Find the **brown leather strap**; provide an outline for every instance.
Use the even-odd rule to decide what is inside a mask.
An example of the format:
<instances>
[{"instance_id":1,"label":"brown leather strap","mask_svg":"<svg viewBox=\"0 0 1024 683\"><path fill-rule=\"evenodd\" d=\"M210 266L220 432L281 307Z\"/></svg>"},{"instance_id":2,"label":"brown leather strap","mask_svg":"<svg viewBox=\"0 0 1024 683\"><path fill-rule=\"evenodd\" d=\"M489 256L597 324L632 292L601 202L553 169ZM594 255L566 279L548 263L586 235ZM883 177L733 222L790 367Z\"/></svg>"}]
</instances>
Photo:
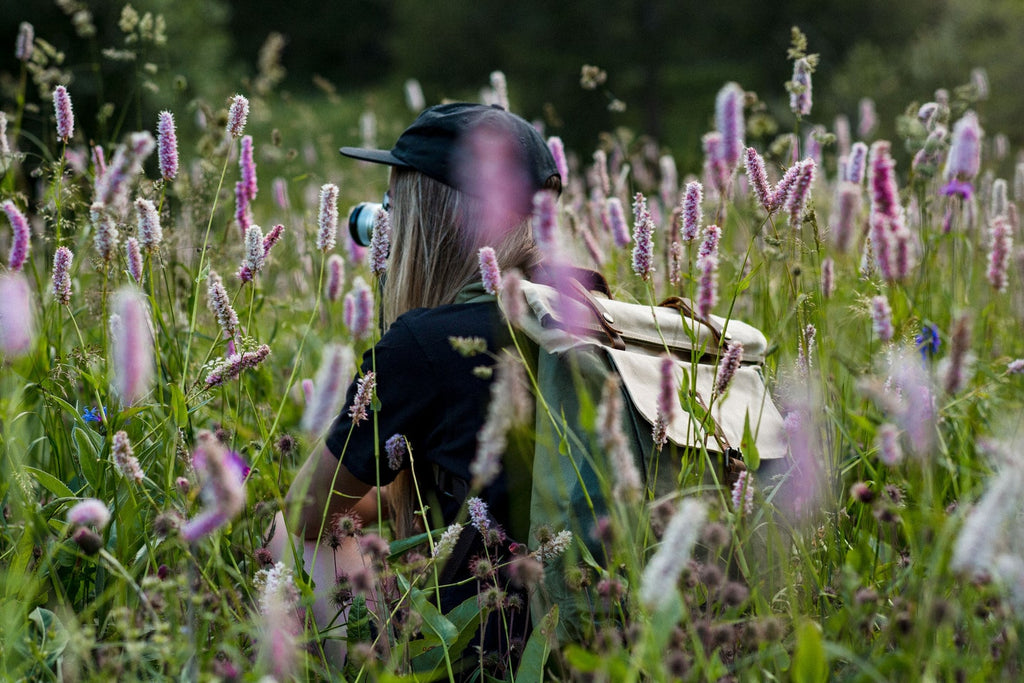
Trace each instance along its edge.
<instances>
[{"instance_id":1,"label":"brown leather strap","mask_svg":"<svg viewBox=\"0 0 1024 683\"><path fill-rule=\"evenodd\" d=\"M588 308L601 328L608 337L612 347L618 350L625 350L626 346L620 331L614 327L612 317L604 309L593 295L578 281L578 280L568 279L569 290L568 295Z\"/></svg>"}]
</instances>

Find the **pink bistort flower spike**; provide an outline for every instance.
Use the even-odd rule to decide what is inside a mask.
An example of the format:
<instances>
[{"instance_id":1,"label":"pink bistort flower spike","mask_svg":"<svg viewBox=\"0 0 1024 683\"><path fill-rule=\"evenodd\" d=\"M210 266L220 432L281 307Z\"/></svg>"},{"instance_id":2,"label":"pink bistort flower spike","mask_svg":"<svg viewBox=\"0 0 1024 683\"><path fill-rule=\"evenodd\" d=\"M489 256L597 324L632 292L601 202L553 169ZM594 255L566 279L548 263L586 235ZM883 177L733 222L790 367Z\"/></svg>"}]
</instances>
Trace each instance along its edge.
<instances>
[{"instance_id":1,"label":"pink bistort flower spike","mask_svg":"<svg viewBox=\"0 0 1024 683\"><path fill-rule=\"evenodd\" d=\"M872 213L894 218L898 215L899 206L898 193L894 168L895 164L890 154L890 143L880 139L871 145L869 156L869 177Z\"/></svg>"},{"instance_id":2,"label":"pink bistort flower spike","mask_svg":"<svg viewBox=\"0 0 1024 683\"><path fill-rule=\"evenodd\" d=\"M30 350L35 336L34 307L28 282L22 272L0 274L0 355L11 358L23 355Z\"/></svg>"},{"instance_id":3,"label":"pink bistort flower spike","mask_svg":"<svg viewBox=\"0 0 1024 683\"><path fill-rule=\"evenodd\" d=\"M113 259L117 249L119 235L114 218L107 212L102 204L96 202L90 208L90 218L93 226L94 238L94 247L101 260L106 263Z\"/></svg>"},{"instance_id":4,"label":"pink bistort flower spike","mask_svg":"<svg viewBox=\"0 0 1024 683\"><path fill-rule=\"evenodd\" d=\"M701 227L702 217L703 185L697 181L691 181L686 186L681 208L682 214L681 239L685 242L691 242L695 239Z\"/></svg>"},{"instance_id":5,"label":"pink bistort flower spike","mask_svg":"<svg viewBox=\"0 0 1024 683\"><path fill-rule=\"evenodd\" d=\"M1024 374L1024 358L1021 358L1008 362L1006 372L1009 374Z\"/></svg>"},{"instance_id":6,"label":"pink bistort flower spike","mask_svg":"<svg viewBox=\"0 0 1024 683\"><path fill-rule=\"evenodd\" d=\"M697 312L700 317L707 317L717 302L718 295L717 290L717 279L718 259L716 254L709 254L698 258L696 265L700 276L698 283Z\"/></svg>"},{"instance_id":7,"label":"pink bistort flower spike","mask_svg":"<svg viewBox=\"0 0 1024 683\"><path fill-rule=\"evenodd\" d=\"M133 405L148 392L153 378L153 343L151 322L145 299L139 291L131 287L124 287L115 294L112 308L114 313L111 317L111 347L110 366L112 387L125 406Z\"/></svg>"},{"instance_id":8,"label":"pink bistort flower spike","mask_svg":"<svg viewBox=\"0 0 1024 683\"><path fill-rule=\"evenodd\" d=\"M284 178L278 177L272 181L272 191L275 202L280 209L286 211L290 208L290 204L288 196L287 182Z\"/></svg>"},{"instance_id":9,"label":"pink bistort flower spike","mask_svg":"<svg viewBox=\"0 0 1024 683\"><path fill-rule=\"evenodd\" d=\"M270 354L270 347L264 343L255 350L232 354L223 360L207 377L203 386L207 389L221 385L230 380L238 378L244 370L258 368Z\"/></svg>"},{"instance_id":10,"label":"pink bistort flower spike","mask_svg":"<svg viewBox=\"0 0 1024 683\"><path fill-rule=\"evenodd\" d=\"M21 22L16 40L15 51L15 58L23 63L31 60L34 50L34 28L32 24L28 22Z\"/></svg>"},{"instance_id":11,"label":"pink bistort flower spike","mask_svg":"<svg viewBox=\"0 0 1024 683\"><path fill-rule=\"evenodd\" d=\"M232 99L229 109L226 130L229 136L233 138L237 138L242 136L246 124L249 111L249 100L240 94L236 94Z\"/></svg>"},{"instance_id":12,"label":"pink bistort flower spike","mask_svg":"<svg viewBox=\"0 0 1024 683\"><path fill-rule=\"evenodd\" d=\"M728 344L726 351L721 360L715 385L715 394L721 396L725 394L736 372L740 368L744 350L743 344L738 341L733 341Z\"/></svg>"},{"instance_id":13,"label":"pink bistort flower spike","mask_svg":"<svg viewBox=\"0 0 1024 683\"><path fill-rule=\"evenodd\" d=\"M319 369L315 379L312 383L312 395L307 398L307 405L302 418L302 427L306 432L319 435L330 425L338 414L344 397L344 390L349 381L353 363L353 353L350 347L332 344L324 346Z\"/></svg>"},{"instance_id":14,"label":"pink bistort flower spike","mask_svg":"<svg viewBox=\"0 0 1024 683\"><path fill-rule=\"evenodd\" d=\"M835 286L834 271L834 262L831 257L827 257L821 261L821 288L823 299L830 299L834 293Z\"/></svg>"},{"instance_id":15,"label":"pink bistort flower spike","mask_svg":"<svg viewBox=\"0 0 1024 683\"><path fill-rule=\"evenodd\" d=\"M93 526L99 529L105 528L109 522L111 517L110 511L102 501L94 498L87 498L81 500L69 509L67 516L68 524L74 526Z\"/></svg>"},{"instance_id":16,"label":"pink bistort flower spike","mask_svg":"<svg viewBox=\"0 0 1024 683\"><path fill-rule=\"evenodd\" d=\"M489 246L484 246L479 251L479 267L485 291L489 294L496 296L500 292L502 284L501 272L497 261L497 257L493 248Z\"/></svg>"},{"instance_id":17,"label":"pink bistort flower spike","mask_svg":"<svg viewBox=\"0 0 1024 683\"><path fill-rule=\"evenodd\" d=\"M338 227L338 210L337 206L339 189L336 185L328 183L323 185L320 191L318 221L318 231L316 245L318 249L324 252L332 250L336 243Z\"/></svg>"},{"instance_id":18,"label":"pink bistort flower spike","mask_svg":"<svg viewBox=\"0 0 1024 683\"><path fill-rule=\"evenodd\" d=\"M344 271L345 273L344 259L338 254L334 253L328 257L326 265L327 275L325 285L325 296L329 302L335 302L340 296L341 290L344 283Z\"/></svg>"},{"instance_id":19,"label":"pink bistort flower spike","mask_svg":"<svg viewBox=\"0 0 1024 683\"><path fill-rule=\"evenodd\" d=\"M62 246L56 249L53 260L53 270L52 274L53 286L53 291L57 302L62 305L69 305L71 300L71 280L70 269L73 258L73 253L69 248Z\"/></svg>"},{"instance_id":20,"label":"pink bistort flower spike","mask_svg":"<svg viewBox=\"0 0 1024 683\"><path fill-rule=\"evenodd\" d=\"M601 197L607 197L611 191L611 187L608 169L608 161L607 154L604 150L598 149L593 154L594 168L597 187L595 189L599 191Z\"/></svg>"},{"instance_id":21,"label":"pink bistort flower spike","mask_svg":"<svg viewBox=\"0 0 1024 683\"><path fill-rule=\"evenodd\" d=\"M253 140L251 136L247 135L242 137L239 158L239 163L242 187L246 199L250 202L256 198L258 190L256 168L254 157Z\"/></svg>"},{"instance_id":22,"label":"pink bistort flower spike","mask_svg":"<svg viewBox=\"0 0 1024 683\"><path fill-rule=\"evenodd\" d=\"M563 142L560 137L552 136L547 139L547 145L555 161L556 168L561 178L562 187L567 187L569 180L569 171Z\"/></svg>"},{"instance_id":23,"label":"pink bistort flower spike","mask_svg":"<svg viewBox=\"0 0 1024 683\"><path fill-rule=\"evenodd\" d=\"M374 308L373 293L362 277L357 276L353 279L351 291L345 297L343 307L343 318L354 339L361 340L369 338L373 332Z\"/></svg>"},{"instance_id":24,"label":"pink bistort flower spike","mask_svg":"<svg viewBox=\"0 0 1024 683\"><path fill-rule=\"evenodd\" d=\"M799 228L802 215L809 199L811 188L814 182L816 167L813 159L807 158L798 163L798 172L785 202L785 210L789 213L791 227Z\"/></svg>"},{"instance_id":25,"label":"pink bistort flower spike","mask_svg":"<svg viewBox=\"0 0 1024 683\"><path fill-rule=\"evenodd\" d=\"M368 417L368 410L373 400L376 389L376 379L374 371L370 371L357 381L357 387L356 392L349 410L349 415L354 425L357 425Z\"/></svg>"},{"instance_id":26,"label":"pink bistort flower spike","mask_svg":"<svg viewBox=\"0 0 1024 683\"><path fill-rule=\"evenodd\" d=\"M944 171L944 179L951 183L955 181L970 182L977 176L980 168L981 144L982 133L977 116L973 111L967 111L953 126L952 138Z\"/></svg>"},{"instance_id":27,"label":"pink bistort flower spike","mask_svg":"<svg viewBox=\"0 0 1024 683\"><path fill-rule=\"evenodd\" d=\"M899 442L899 431L895 424L889 423L884 423L878 427L876 434L876 444L878 451L880 461L884 464L891 467L898 465L902 461L903 457Z\"/></svg>"},{"instance_id":28,"label":"pink bistort flower spike","mask_svg":"<svg viewBox=\"0 0 1024 683\"><path fill-rule=\"evenodd\" d=\"M706 505L694 498L684 498L665 529L658 551L651 557L641 576L639 588L639 598L646 608L653 610L664 601L665 597L678 590L677 585L680 575L690 559L693 548L698 539L707 517Z\"/></svg>"},{"instance_id":29,"label":"pink bistort flower spike","mask_svg":"<svg viewBox=\"0 0 1024 683\"><path fill-rule=\"evenodd\" d=\"M248 196L248 192L243 181L237 181L235 185L235 199L236 203L235 214L235 219L243 239L247 230L253 223L252 215Z\"/></svg>"},{"instance_id":30,"label":"pink bistort flower spike","mask_svg":"<svg viewBox=\"0 0 1024 683\"><path fill-rule=\"evenodd\" d=\"M877 295L871 299L871 313L873 330L876 336L884 343L891 341L893 337L892 313L887 297L883 295Z\"/></svg>"},{"instance_id":31,"label":"pink bistort flower spike","mask_svg":"<svg viewBox=\"0 0 1024 683\"><path fill-rule=\"evenodd\" d=\"M245 504L246 496L245 483L246 469L237 454L232 454L219 442L214 434L202 429L197 435L197 445L192 457L192 463L202 482L203 511L182 527L182 536L186 542L192 543L228 522L240 513Z\"/></svg>"},{"instance_id":32,"label":"pink bistort flower spike","mask_svg":"<svg viewBox=\"0 0 1024 683\"><path fill-rule=\"evenodd\" d=\"M644 488L640 472L637 467L633 453L626 438L622 424L623 401L621 387L616 375L612 374L606 379L597 413L597 429L598 443L607 454L616 478L613 493L616 500L626 503L635 502Z\"/></svg>"},{"instance_id":33,"label":"pink bistort flower spike","mask_svg":"<svg viewBox=\"0 0 1024 683\"><path fill-rule=\"evenodd\" d=\"M750 186L752 187L759 202L766 211L770 212L774 210L772 191L768 180L763 157L752 147L748 147L745 154L745 167Z\"/></svg>"},{"instance_id":34,"label":"pink bistort flower spike","mask_svg":"<svg viewBox=\"0 0 1024 683\"><path fill-rule=\"evenodd\" d=\"M720 158L727 172L731 173L743 156L745 126L743 113L745 94L742 88L734 82L729 82L721 89L716 97L715 112L716 128L721 135L720 150Z\"/></svg>"},{"instance_id":35,"label":"pink bistort flower spike","mask_svg":"<svg viewBox=\"0 0 1024 683\"><path fill-rule=\"evenodd\" d=\"M557 237L557 220L556 197L553 191L541 190L533 196L533 211L532 224L535 240L542 250L549 251L555 248Z\"/></svg>"},{"instance_id":36,"label":"pink bistort flower spike","mask_svg":"<svg viewBox=\"0 0 1024 683\"><path fill-rule=\"evenodd\" d=\"M667 209L675 205L678 199L679 187L678 171L675 159L670 155L666 154L659 157L659 169L660 173L659 194L662 201L662 205Z\"/></svg>"},{"instance_id":37,"label":"pink bistort flower spike","mask_svg":"<svg viewBox=\"0 0 1024 683\"><path fill-rule=\"evenodd\" d=\"M31 233L28 221L24 215L11 200L5 200L2 205L3 210L7 216L13 230L9 259L9 267L11 271L20 271L28 257Z\"/></svg>"},{"instance_id":38,"label":"pink bistort flower spike","mask_svg":"<svg viewBox=\"0 0 1024 683\"><path fill-rule=\"evenodd\" d=\"M223 284L223 280L215 271L210 270L207 280L208 284L207 288L208 306L216 318L226 339L233 339L238 332L239 320L236 313L230 303L230 298Z\"/></svg>"},{"instance_id":39,"label":"pink bistort flower spike","mask_svg":"<svg viewBox=\"0 0 1024 683\"><path fill-rule=\"evenodd\" d=\"M139 243L135 237L131 237L126 240L125 247L127 269L129 274L137 284L141 284L143 276L143 260Z\"/></svg>"},{"instance_id":40,"label":"pink bistort flower spike","mask_svg":"<svg viewBox=\"0 0 1024 683\"><path fill-rule=\"evenodd\" d=\"M245 240L246 254L237 275L242 282L254 281L256 275L263 269L265 259L264 236L260 227L256 225L250 225L245 232Z\"/></svg>"},{"instance_id":41,"label":"pink bistort flower spike","mask_svg":"<svg viewBox=\"0 0 1024 683\"><path fill-rule=\"evenodd\" d=\"M467 500L467 506L472 525L482 534L486 534L491 527L490 520L490 516L487 504L478 497L472 497Z\"/></svg>"},{"instance_id":42,"label":"pink bistort flower spike","mask_svg":"<svg viewBox=\"0 0 1024 683\"><path fill-rule=\"evenodd\" d=\"M158 249L163 237L159 215L154 203L149 199L139 198L134 202L138 221L138 236L140 244L146 252L153 253Z\"/></svg>"},{"instance_id":43,"label":"pink bistort flower spike","mask_svg":"<svg viewBox=\"0 0 1024 683\"><path fill-rule=\"evenodd\" d=\"M157 131L157 144L160 176L167 182L174 180L177 176L179 165L178 150L175 123L172 112L164 110L159 113Z\"/></svg>"},{"instance_id":44,"label":"pink bistort flower spike","mask_svg":"<svg viewBox=\"0 0 1024 683\"><path fill-rule=\"evenodd\" d=\"M144 474L141 468L138 460L134 455L130 441L126 432L121 430L114 434L111 447L111 455L116 467L122 475L137 482L141 482L144 478Z\"/></svg>"},{"instance_id":45,"label":"pink bistort flower spike","mask_svg":"<svg viewBox=\"0 0 1024 683\"><path fill-rule=\"evenodd\" d=\"M53 100L55 112L57 136L62 142L67 143L74 133L74 119L70 95L64 85L58 85L53 92Z\"/></svg>"},{"instance_id":46,"label":"pink bistort flower spike","mask_svg":"<svg viewBox=\"0 0 1024 683\"><path fill-rule=\"evenodd\" d=\"M285 230L283 224L277 224L264 236L263 243L263 251L264 257L268 256L271 250L281 239Z\"/></svg>"},{"instance_id":47,"label":"pink bistort flower spike","mask_svg":"<svg viewBox=\"0 0 1024 683\"><path fill-rule=\"evenodd\" d=\"M386 271L391 245L391 224L389 211L380 210L376 212L369 248L369 258L371 274L380 278Z\"/></svg>"},{"instance_id":48,"label":"pink bistort flower spike","mask_svg":"<svg viewBox=\"0 0 1024 683\"><path fill-rule=\"evenodd\" d=\"M659 388L656 419L652 433L655 448L659 450L664 446L668 439L667 430L674 418L678 401L678 389L674 372L674 362L668 355L662 357L660 365L661 377Z\"/></svg>"},{"instance_id":49,"label":"pink bistort flower spike","mask_svg":"<svg viewBox=\"0 0 1024 683\"><path fill-rule=\"evenodd\" d=\"M962 314L954 321L950 336L949 354L947 358L943 382L943 387L946 393L951 396L960 392L964 387L967 381L968 365L969 361L968 356L971 340L971 329L969 315Z\"/></svg>"},{"instance_id":50,"label":"pink bistort flower spike","mask_svg":"<svg viewBox=\"0 0 1024 683\"><path fill-rule=\"evenodd\" d=\"M794 63L792 79L788 85L790 92L790 110L800 118L810 114L812 106L812 89L811 68L810 64L806 58L797 58Z\"/></svg>"},{"instance_id":51,"label":"pink bistort flower spike","mask_svg":"<svg viewBox=\"0 0 1024 683\"><path fill-rule=\"evenodd\" d=\"M403 465L408 445L406 437L401 434L394 434L385 442L385 450L387 457L387 461L389 468L393 471L398 471Z\"/></svg>"},{"instance_id":52,"label":"pink bistort flower spike","mask_svg":"<svg viewBox=\"0 0 1024 683\"><path fill-rule=\"evenodd\" d=\"M731 493L733 508L736 513L746 516L752 514L755 489L753 477L749 471L744 470L740 472L736 481L733 485Z\"/></svg>"},{"instance_id":53,"label":"pink bistort flower spike","mask_svg":"<svg viewBox=\"0 0 1024 683\"><path fill-rule=\"evenodd\" d=\"M611 230L614 243L618 248L623 248L631 242L631 238L626 221L624 210L620 199L616 197L609 197L606 201L606 206Z\"/></svg>"},{"instance_id":54,"label":"pink bistort flower spike","mask_svg":"<svg viewBox=\"0 0 1024 683\"><path fill-rule=\"evenodd\" d=\"M862 200L862 190L859 184L849 181L841 181L838 187L836 200L832 218L833 230L833 240L838 251L844 253L848 250L858 231L855 224L859 213Z\"/></svg>"},{"instance_id":55,"label":"pink bistort flower spike","mask_svg":"<svg viewBox=\"0 0 1024 683\"><path fill-rule=\"evenodd\" d=\"M860 185L864 182L867 166L868 148L865 143L858 141L853 144L847 162L845 177L847 181Z\"/></svg>"},{"instance_id":56,"label":"pink bistort flower spike","mask_svg":"<svg viewBox=\"0 0 1024 683\"><path fill-rule=\"evenodd\" d=\"M632 266L635 273L645 281L649 279L654 271L653 242L654 222L647 207L645 198L641 193L637 193L634 199L634 214L635 220L633 236L634 244L632 255Z\"/></svg>"},{"instance_id":57,"label":"pink bistort flower spike","mask_svg":"<svg viewBox=\"0 0 1024 683\"><path fill-rule=\"evenodd\" d=\"M1006 291L1008 282L1007 270L1013 245L1012 229L1006 215L998 215L992 221L990 229L990 250L988 256L988 267L986 275L989 282L995 290L1001 292Z\"/></svg>"}]
</instances>

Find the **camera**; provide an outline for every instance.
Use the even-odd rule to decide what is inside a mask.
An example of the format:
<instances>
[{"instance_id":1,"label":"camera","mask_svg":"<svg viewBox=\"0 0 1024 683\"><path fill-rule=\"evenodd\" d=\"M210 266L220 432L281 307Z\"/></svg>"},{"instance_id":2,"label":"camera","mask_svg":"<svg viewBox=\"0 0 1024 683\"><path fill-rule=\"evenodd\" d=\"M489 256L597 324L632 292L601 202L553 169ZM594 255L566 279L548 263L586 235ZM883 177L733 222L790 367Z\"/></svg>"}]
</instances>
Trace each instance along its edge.
<instances>
[{"instance_id":1,"label":"camera","mask_svg":"<svg viewBox=\"0 0 1024 683\"><path fill-rule=\"evenodd\" d=\"M383 204L370 202L362 202L352 208L348 217L349 231L354 243L367 248L370 244L373 230L378 214L386 209Z\"/></svg>"}]
</instances>

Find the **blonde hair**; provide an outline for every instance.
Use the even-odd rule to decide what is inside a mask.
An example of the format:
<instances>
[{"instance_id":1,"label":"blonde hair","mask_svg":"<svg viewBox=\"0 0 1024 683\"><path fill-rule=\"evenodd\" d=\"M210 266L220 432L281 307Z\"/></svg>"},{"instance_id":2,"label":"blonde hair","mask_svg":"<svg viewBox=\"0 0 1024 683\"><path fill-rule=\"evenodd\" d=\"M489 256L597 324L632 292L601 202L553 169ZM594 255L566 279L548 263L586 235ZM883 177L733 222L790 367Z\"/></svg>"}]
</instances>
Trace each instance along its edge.
<instances>
[{"instance_id":1,"label":"blonde hair","mask_svg":"<svg viewBox=\"0 0 1024 683\"><path fill-rule=\"evenodd\" d=\"M479 279L478 250L485 245L494 248L501 271L516 268L527 274L542 260L533 238L530 215L508 215L506 224L488 233L502 237L498 244L487 244L489 234L481 229L485 208L482 201L413 170L396 168L392 170L391 201L392 243L382 295L384 326L389 326L399 315L415 308L432 307L454 303L457 295L465 286ZM557 175L547 182L550 189L559 189L560 182Z\"/></svg>"},{"instance_id":2,"label":"blonde hair","mask_svg":"<svg viewBox=\"0 0 1024 683\"><path fill-rule=\"evenodd\" d=\"M385 329L400 315L415 308L429 308L454 303L459 292L466 286L480 279L478 252L483 246L491 246L495 251L499 268L505 272L515 267L527 275L541 261L541 254L533 238L529 214L507 216L507 223L488 233L501 236L498 244L487 244L488 234L481 230L485 207L480 200L415 171L395 167L392 171L390 192L392 233L391 246L382 293L382 316ZM411 476L408 469L403 469L389 487L391 514L397 535L401 537L409 536L417 530ZM545 189L560 190L560 177L551 176Z\"/></svg>"}]
</instances>

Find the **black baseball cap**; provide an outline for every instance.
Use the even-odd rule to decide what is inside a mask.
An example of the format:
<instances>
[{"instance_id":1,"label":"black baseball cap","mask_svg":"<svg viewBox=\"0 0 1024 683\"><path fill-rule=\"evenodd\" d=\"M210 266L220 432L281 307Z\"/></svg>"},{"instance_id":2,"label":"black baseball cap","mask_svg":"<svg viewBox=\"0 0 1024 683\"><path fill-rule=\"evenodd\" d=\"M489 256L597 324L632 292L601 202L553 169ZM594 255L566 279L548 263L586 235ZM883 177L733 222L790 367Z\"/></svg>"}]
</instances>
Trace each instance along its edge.
<instances>
[{"instance_id":1,"label":"black baseball cap","mask_svg":"<svg viewBox=\"0 0 1024 683\"><path fill-rule=\"evenodd\" d=\"M529 122L499 106L459 102L438 105L425 109L400 136L391 150L379 150L344 147L340 149L341 154L356 159L403 168L413 169L451 187L462 190L458 168L460 145L466 134L480 127L486 127L507 136L534 190L542 190L551 176L559 175L555 161L544 139Z\"/></svg>"}]
</instances>

